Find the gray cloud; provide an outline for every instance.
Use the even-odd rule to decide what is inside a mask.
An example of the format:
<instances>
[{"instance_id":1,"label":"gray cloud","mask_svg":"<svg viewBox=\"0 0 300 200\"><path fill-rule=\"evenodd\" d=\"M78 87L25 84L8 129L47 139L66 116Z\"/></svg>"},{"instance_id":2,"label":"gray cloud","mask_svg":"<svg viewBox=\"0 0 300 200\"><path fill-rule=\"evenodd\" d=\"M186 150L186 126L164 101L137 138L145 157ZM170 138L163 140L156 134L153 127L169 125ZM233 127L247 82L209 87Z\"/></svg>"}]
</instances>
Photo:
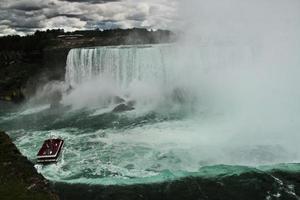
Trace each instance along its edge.
<instances>
[{"instance_id":1,"label":"gray cloud","mask_svg":"<svg viewBox=\"0 0 300 200\"><path fill-rule=\"evenodd\" d=\"M12 9L24 11L33 11L42 9L46 7L50 7L51 6L50 2L45 1L41 0L33 0L35 1L29 0L20 0L22 1L17 1L11 2L8 6L9 9Z\"/></svg>"},{"instance_id":2,"label":"gray cloud","mask_svg":"<svg viewBox=\"0 0 300 200\"><path fill-rule=\"evenodd\" d=\"M158 28L167 29L174 19L177 7L176 0L21 0L17 1L5 0L0 0L0 35L15 34L24 34L31 33L37 30L41 30L57 28L62 28L68 31L79 29L93 29L98 28L102 29L117 28L127 28L140 27L156 29Z\"/></svg>"},{"instance_id":3,"label":"gray cloud","mask_svg":"<svg viewBox=\"0 0 300 200\"><path fill-rule=\"evenodd\" d=\"M100 3L115 2L120 1L121 0L61 0L61 1L76 2L81 2L81 3L85 2L92 3L97 3L95 4Z\"/></svg>"}]
</instances>

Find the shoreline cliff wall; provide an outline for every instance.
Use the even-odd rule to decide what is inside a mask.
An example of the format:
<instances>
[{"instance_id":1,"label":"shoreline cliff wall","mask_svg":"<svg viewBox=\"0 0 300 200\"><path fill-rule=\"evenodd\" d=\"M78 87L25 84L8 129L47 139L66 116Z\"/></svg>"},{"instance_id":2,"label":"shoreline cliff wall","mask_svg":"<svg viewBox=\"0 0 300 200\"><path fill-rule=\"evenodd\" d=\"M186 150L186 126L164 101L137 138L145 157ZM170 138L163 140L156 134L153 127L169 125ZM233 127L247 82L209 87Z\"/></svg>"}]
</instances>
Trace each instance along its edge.
<instances>
[{"instance_id":1,"label":"shoreline cliff wall","mask_svg":"<svg viewBox=\"0 0 300 200\"><path fill-rule=\"evenodd\" d=\"M32 163L28 161L26 157L22 156L20 152L12 142L8 135L0 131L0 200L16 200L20 199L25 200L59 200L59 198L52 189L50 183L42 175L38 174Z\"/></svg>"}]
</instances>

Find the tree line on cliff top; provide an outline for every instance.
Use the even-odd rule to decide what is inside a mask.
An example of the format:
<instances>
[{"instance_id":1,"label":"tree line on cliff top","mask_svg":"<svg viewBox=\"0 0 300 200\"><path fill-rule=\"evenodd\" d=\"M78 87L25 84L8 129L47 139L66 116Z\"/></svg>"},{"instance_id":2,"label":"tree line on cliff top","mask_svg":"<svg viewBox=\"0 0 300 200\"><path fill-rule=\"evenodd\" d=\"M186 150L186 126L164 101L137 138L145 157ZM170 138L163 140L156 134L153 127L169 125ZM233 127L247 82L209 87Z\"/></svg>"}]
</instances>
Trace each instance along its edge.
<instances>
[{"instance_id":1,"label":"tree line on cliff top","mask_svg":"<svg viewBox=\"0 0 300 200\"><path fill-rule=\"evenodd\" d=\"M155 31L155 32L144 29L135 28L133 29L117 29L105 30L103 31L98 29L94 30L80 30L72 32L66 32L62 29L57 29L42 31L37 30L34 34L30 35L22 36L16 35L12 35L0 37L0 47L1 45L0 51L42 51L46 47L55 46L60 40L64 38L59 36L66 36L79 35L86 38L96 37L113 37L124 36L129 35L133 33L137 34L142 37L154 40L154 38L169 38L172 34L170 31L162 30Z\"/></svg>"}]
</instances>

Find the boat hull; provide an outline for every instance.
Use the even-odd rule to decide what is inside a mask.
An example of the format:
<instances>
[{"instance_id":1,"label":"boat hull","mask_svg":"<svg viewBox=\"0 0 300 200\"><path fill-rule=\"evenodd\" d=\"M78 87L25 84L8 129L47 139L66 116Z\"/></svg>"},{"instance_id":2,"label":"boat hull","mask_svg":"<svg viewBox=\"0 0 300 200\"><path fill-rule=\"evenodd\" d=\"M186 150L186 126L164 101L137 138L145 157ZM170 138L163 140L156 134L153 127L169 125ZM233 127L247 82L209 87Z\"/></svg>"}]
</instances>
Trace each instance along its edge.
<instances>
[{"instance_id":1,"label":"boat hull","mask_svg":"<svg viewBox=\"0 0 300 200\"><path fill-rule=\"evenodd\" d=\"M42 146L37 155L37 162L40 163L56 163L60 155L64 144L64 140L58 139L50 139L45 141L44 142Z\"/></svg>"}]
</instances>

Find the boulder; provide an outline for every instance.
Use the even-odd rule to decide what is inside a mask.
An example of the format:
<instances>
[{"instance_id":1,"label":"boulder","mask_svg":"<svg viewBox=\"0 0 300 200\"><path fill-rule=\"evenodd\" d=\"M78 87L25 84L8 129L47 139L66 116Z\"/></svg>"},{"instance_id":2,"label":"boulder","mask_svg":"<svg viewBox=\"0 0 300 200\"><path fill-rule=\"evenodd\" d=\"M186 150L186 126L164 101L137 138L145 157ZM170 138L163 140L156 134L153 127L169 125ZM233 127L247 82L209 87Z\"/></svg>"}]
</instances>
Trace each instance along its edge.
<instances>
[{"instance_id":1,"label":"boulder","mask_svg":"<svg viewBox=\"0 0 300 200\"><path fill-rule=\"evenodd\" d=\"M118 105L111 111L114 112L124 112L134 110L134 107L130 106L131 105L127 105L123 103Z\"/></svg>"}]
</instances>

